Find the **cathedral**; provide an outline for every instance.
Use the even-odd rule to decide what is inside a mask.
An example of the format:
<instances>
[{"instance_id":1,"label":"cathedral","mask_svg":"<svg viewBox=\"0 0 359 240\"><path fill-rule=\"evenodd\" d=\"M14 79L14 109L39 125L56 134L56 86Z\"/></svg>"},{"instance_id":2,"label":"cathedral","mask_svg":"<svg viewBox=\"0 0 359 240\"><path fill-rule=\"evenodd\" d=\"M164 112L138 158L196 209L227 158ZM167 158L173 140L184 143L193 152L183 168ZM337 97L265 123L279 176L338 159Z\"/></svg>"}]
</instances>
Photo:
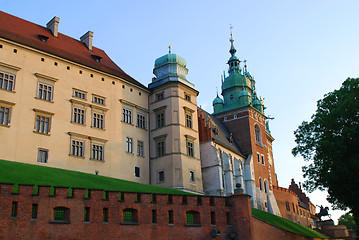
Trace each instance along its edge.
<instances>
[{"instance_id":1,"label":"cathedral","mask_svg":"<svg viewBox=\"0 0 359 240\"><path fill-rule=\"evenodd\" d=\"M169 49L169 53L155 60L153 72L155 76L147 87L127 74L109 58L105 52L92 44L93 32L89 31L78 40L60 33L58 16L52 19L43 27L0 11L0 136L0 159L72 170L176 189L196 194L215 196L232 196L236 188L240 188L251 197L251 206L308 226L312 226L315 207L299 188L300 194L286 188L279 187L276 178L272 148L273 137L267 124L263 99L259 98L255 88L256 82L237 56L232 33L230 37L228 67L228 74L223 74L220 93L213 101L213 113L209 113L197 106L198 91L193 83L186 79L188 71L186 61Z\"/></svg>"}]
</instances>

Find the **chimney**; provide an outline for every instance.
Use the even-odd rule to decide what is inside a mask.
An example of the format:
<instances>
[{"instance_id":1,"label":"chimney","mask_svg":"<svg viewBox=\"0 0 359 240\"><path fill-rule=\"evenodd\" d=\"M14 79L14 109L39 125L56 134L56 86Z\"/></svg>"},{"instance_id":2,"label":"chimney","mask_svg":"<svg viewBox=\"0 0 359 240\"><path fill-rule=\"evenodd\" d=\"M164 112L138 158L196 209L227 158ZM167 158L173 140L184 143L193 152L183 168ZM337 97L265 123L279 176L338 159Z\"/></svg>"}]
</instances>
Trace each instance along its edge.
<instances>
[{"instance_id":1,"label":"chimney","mask_svg":"<svg viewBox=\"0 0 359 240\"><path fill-rule=\"evenodd\" d=\"M89 31L80 38L81 42L85 43L88 48L88 49L92 51L92 46L93 32L91 31Z\"/></svg>"},{"instance_id":2,"label":"chimney","mask_svg":"<svg viewBox=\"0 0 359 240\"><path fill-rule=\"evenodd\" d=\"M51 30L51 31L55 37L58 37L58 32L59 18L55 16L53 19L48 22L46 26L47 26L47 28Z\"/></svg>"}]
</instances>

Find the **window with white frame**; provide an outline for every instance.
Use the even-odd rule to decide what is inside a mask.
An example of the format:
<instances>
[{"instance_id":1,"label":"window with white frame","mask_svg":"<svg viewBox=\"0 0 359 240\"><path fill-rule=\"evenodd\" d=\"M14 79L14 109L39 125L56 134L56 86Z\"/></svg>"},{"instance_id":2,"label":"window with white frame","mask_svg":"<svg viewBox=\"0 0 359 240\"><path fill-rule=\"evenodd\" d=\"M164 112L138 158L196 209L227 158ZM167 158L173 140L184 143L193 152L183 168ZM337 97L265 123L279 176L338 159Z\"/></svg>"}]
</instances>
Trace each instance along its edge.
<instances>
[{"instance_id":1,"label":"window with white frame","mask_svg":"<svg viewBox=\"0 0 359 240\"><path fill-rule=\"evenodd\" d=\"M137 127L144 129L146 129L146 115L141 113L137 113Z\"/></svg>"},{"instance_id":2,"label":"window with white frame","mask_svg":"<svg viewBox=\"0 0 359 240\"><path fill-rule=\"evenodd\" d=\"M132 124L132 110L131 110L127 108L123 108L123 122L127 123Z\"/></svg>"},{"instance_id":3,"label":"window with white frame","mask_svg":"<svg viewBox=\"0 0 359 240\"><path fill-rule=\"evenodd\" d=\"M104 145L103 143L91 142L91 159L100 161L104 161Z\"/></svg>"},{"instance_id":4,"label":"window with white frame","mask_svg":"<svg viewBox=\"0 0 359 240\"><path fill-rule=\"evenodd\" d=\"M188 139L186 140L187 150L187 155L193 157L194 157L194 142L192 140Z\"/></svg>"},{"instance_id":5,"label":"window with white frame","mask_svg":"<svg viewBox=\"0 0 359 240\"><path fill-rule=\"evenodd\" d=\"M48 154L49 150L47 149L39 148L38 151L37 158L37 162L43 163L47 163L48 161Z\"/></svg>"},{"instance_id":6,"label":"window with white frame","mask_svg":"<svg viewBox=\"0 0 359 240\"><path fill-rule=\"evenodd\" d=\"M92 102L95 103L102 105L105 105L105 97L100 96L96 95L93 95L92 98Z\"/></svg>"},{"instance_id":7,"label":"window with white frame","mask_svg":"<svg viewBox=\"0 0 359 240\"><path fill-rule=\"evenodd\" d=\"M105 125L105 117L104 113L95 111L92 114L92 127L102 129L104 129Z\"/></svg>"},{"instance_id":8,"label":"window with white frame","mask_svg":"<svg viewBox=\"0 0 359 240\"><path fill-rule=\"evenodd\" d=\"M166 152L165 149L165 142L166 140L167 139L164 138L156 140L156 156L159 157L164 156Z\"/></svg>"},{"instance_id":9,"label":"window with white frame","mask_svg":"<svg viewBox=\"0 0 359 240\"><path fill-rule=\"evenodd\" d=\"M85 141L82 139L71 139L71 150L70 154L73 156L82 157L84 157L84 155Z\"/></svg>"},{"instance_id":10,"label":"window with white frame","mask_svg":"<svg viewBox=\"0 0 359 240\"><path fill-rule=\"evenodd\" d=\"M87 92L82 90L77 89L73 89L73 97L79 98L85 100L87 99Z\"/></svg>"},{"instance_id":11,"label":"window with white frame","mask_svg":"<svg viewBox=\"0 0 359 240\"><path fill-rule=\"evenodd\" d=\"M0 89L3 90L11 91L15 91L15 82L17 71L19 71L21 68L4 63L0 62Z\"/></svg>"},{"instance_id":12,"label":"window with white frame","mask_svg":"<svg viewBox=\"0 0 359 240\"><path fill-rule=\"evenodd\" d=\"M51 121L52 117L54 114L52 113L36 109L32 109L35 111L35 121L34 132L39 133L45 134L49 134L50 133L51 125Z\"/></svg>"},{"instance_id":13,"label":"window with white frame","mask_svg":"<svg viewBox=\"0 0 359 240\"><path fill-rule=\"evenodd\" d=\"M5 126L9 126L10 125L11 117L11 112L12 108L15 104L13 103L1 100L0 101L0 127L1 125Z\"/></svg>"},{"instance_id":14,"label":"window with white frame","mask_svg":"<svg viewBox=\"0 0 359 240\"><path fill-rule=\"evenodd\" d=\"M72 122L75 123L82 124L86 124L86 107L83 105L77 104L73 104L72 113Z\"/></svg>"},{"instance_id":15,"label":"window with white frame","mask_svg":"<svg viewBox=\"0 0 359 240\"><path fill-rule=\"evenodd\" d=\"M133 139L129 137L126 137L126 152L131 153L133 153Z\"/></svg>"},{"instance_id":16,"label":"window with white frame","mask_svg":"<svg viewBox=\"0 0 359 240\"><path fill-rule=\"evenodd\" d=\"M52 102L53 101L54 89L54 85L55 83L58 79L52 77L37 73L34 74L38 77L38 82L37 93L36 98L39 99Z\"/></svg>"},{"instance_id":17,"label":"window with white frame","mask_svg":"<svg viewBox=\"0 0 359 240\"><path fill-rule=\"evenodd\" d=\"M143 157L144 157L144 142L140 141L138 141L137 144L137 155Z\"/></svg>"}]
</instances>

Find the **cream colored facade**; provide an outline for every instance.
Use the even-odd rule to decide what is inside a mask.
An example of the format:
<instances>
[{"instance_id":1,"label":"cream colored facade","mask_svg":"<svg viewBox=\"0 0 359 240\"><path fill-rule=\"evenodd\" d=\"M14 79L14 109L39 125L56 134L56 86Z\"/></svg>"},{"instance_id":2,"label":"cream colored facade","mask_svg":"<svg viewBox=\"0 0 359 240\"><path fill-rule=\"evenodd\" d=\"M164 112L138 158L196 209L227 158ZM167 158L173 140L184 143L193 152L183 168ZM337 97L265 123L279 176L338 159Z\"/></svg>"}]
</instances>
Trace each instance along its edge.
<instances>
[{"instance_id":1,"label":"cream colored facade","mask_svg":"<svg viewBox=\"0 0 359 240\"><path fill-rule=\"evenodd\" d=\"M0 42L0 76L5 83L5 75L14 77L13 88L1 86L0 91L0 105L3 116L9 117L9 121L2 118L0 126L0 159L15 161L85 172L119 178L142 183L149 183L148 97L149 90L119 77L45 52L1 37ZM123 113L124 108L131 111L132 119L126 123ZM141 114L144 126L137 126L137 114ZM126 149L126 138L132 139L132 149ZM142 142L142 152L138 153L139 141Z\"/></svg>"},{"instance_id":2,"label":"cream colored facade","mask_svg":"<svg viewBox=\"0 0 359 240\"><path fill-rule=\"evenodd\" d=\"M193 192L203 192L199 141L197 110L197 103L196 99L198 92L192 88L180 82L168 82L151 90L151 94L149 98L150 120L150 130L151 184L167 187L170 187ZM160 114L164 114L164 124L159 126L158 120ZM160 143L165 141L164 151L160 154Z\"/></svg>"}]
</instances>

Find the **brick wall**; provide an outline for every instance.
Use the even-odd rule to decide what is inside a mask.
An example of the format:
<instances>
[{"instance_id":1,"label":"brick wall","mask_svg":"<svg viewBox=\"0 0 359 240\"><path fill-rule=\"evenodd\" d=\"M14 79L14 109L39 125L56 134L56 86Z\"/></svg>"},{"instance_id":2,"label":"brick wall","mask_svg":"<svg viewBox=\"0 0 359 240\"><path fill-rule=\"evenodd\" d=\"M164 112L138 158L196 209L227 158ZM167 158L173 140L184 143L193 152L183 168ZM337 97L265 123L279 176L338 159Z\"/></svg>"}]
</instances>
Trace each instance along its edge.
<instances>
[{"instance_id":1,"label":"brick wall","mask_svg":"<svg viewBox=\"0 0 359 240\"><path fill-rule=\"evenodd\" d=\"M188 196L156 194L154 199L154 195L130 193L108 192L104 194L102 190L88 190L91 196L86 199L86 189L73 188L73 197L68 197L69 188L59 187L54 188L56 194L51 197L52 191L49 186L40 186L38 194L33 195L33 185L19 185L19 193L13 193L13 184L1 184L0 195L0 239L4 240L9 239L110 239L224 239L231 235L235 239L253 239L253 227L250 204L250 196L242 194L234 195L230 197ZM64 208L64 220L56 220L54 210L58 207ZM134 221L124 221L124 209L133 211ZM186 217L187 211L193 211L195 224L188 224ZM102 221L104 208L108 210L108 218L107 222ZM221 235L211 238L211 230L220 231ZM85 208L89 209L89 221L84 221ZM33 204L37 204L37 217L33 219ZM152 210L156 211L157 219L156 223L152 223ZM173 224L169 224L169 211L173 211ZM215 223L211 221L211 216L215 215Z\"/></svg>"}]
</instances>

